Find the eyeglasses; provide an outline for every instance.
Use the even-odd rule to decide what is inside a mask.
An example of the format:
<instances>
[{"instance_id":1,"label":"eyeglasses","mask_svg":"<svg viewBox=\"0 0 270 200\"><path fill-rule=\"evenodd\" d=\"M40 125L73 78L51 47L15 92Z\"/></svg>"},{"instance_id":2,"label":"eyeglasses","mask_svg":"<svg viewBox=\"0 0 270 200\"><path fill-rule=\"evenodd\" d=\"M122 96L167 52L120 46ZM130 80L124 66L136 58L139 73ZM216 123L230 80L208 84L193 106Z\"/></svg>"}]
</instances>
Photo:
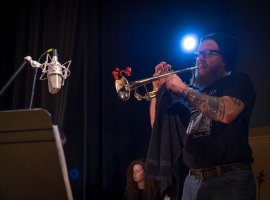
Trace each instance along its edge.
<instances>
[{"instance_id":1,"label":"eyeglasses","mask_svg":"<svg viewBox=\"0 0 270 200\"><path fill-rule=\"evenodd\" d=\"M203 58L207 58L211 56L213 51L214 52L221 54L220 53L220 51L209 49L205 49L207 50L194 52L196 60L197 59L198 59L201 54L203 57Z\"/></svg>"}]
</instances>

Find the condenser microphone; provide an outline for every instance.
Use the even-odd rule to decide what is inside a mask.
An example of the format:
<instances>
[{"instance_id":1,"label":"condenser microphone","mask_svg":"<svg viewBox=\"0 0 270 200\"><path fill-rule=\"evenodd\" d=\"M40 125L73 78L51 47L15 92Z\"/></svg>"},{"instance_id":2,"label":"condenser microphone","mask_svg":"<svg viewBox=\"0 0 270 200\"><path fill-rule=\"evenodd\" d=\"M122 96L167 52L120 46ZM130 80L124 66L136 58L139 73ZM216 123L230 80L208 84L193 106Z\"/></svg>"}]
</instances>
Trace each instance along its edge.
<instances>
[{"instance_id":1,"label":"condenser microphone","mask_svg":"<svg viewBox=\"0 0 270 200\"><path fill-rule=\"evenodd\" d=\"M56 94L61 88L63 78L62 77L62 70L61 65L58 60L58 56L57 51L56 49L53 49L53 57L52 55L51 63L48 64L48 69L47 74L48 82L49 92L52 94Z\"/></svg>"},{"instance_id":2,"label":"condenser microphone","mask_svg":"<svg viewBox=\"0 0 270 200\"><path fill-rule=\"evenodd\" d=\"M48 80L48 84L49 92L52 94L56 94L61 88L61 86L64 86L64 82L71 73L69 69L70 63L71 65L71 60L61 65L58 60L58 56L57 51L56 49L49 49L49 50L43 53L40 57L38 62L31 60L33 59L29 56L25 57L25 61L26 60L30 63L32 67L37 69L40 68L42 69L42 73L40 78L38 79L43 80L49 79ZM47 57L45 63L41 64L39 62L43 55L45 55L47 52ZM52 58L50 57L49 52L53 52ZM47 78L43 78L43 77L47 72ZM51 61L49 63L49 57ZM34 91L34 85L33 87L33 91ZM34 82L35 84L35 80L34 78ZM31 104L30 107L31 109ZM33 92L32 93L33 96Z\"/></svg>"}]
</instances>

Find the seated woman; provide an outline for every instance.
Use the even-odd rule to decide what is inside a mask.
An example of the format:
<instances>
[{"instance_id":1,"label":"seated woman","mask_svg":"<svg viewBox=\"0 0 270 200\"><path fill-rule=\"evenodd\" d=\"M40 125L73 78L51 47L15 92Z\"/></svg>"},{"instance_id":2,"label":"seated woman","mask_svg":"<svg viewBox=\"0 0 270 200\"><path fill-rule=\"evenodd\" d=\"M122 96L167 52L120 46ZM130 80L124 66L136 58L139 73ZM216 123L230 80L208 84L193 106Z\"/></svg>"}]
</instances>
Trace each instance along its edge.
<instances>
[{"instance_id":1,"label":"seated woman","mask_svg":"<svg viewBox=\"0 0 270 200\"><path fill-rule=\"evenodd\" d=\"M146 164L144 159L142 158L131 162L127 170L127 185L126 190L124 195L126 200L161 200L163 199L161 195L160 194L160 182L146 178L144 175L145 167Z\"/></svg>"}]
</instances>

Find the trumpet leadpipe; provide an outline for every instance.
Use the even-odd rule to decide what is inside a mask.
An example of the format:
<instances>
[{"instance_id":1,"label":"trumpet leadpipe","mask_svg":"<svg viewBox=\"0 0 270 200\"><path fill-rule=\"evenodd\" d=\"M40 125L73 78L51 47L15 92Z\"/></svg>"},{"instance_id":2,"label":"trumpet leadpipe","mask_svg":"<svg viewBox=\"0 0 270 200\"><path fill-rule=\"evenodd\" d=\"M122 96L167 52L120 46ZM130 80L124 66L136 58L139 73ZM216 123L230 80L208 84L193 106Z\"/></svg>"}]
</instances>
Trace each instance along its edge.
<instances>
[{"instance_id":1,"label":"trumpet leadpipe","mask_svg":"<svg viewBox=\"0 0 270 200\"><path fill-rule=\"evenodd\" d=\"M156 76L151 77L135 81L132 81L128 84L130 85L130 89L132 90L136 88L150 83L159 79L173 74L177 74L188 71L192 71L198 69L202 67L202 65L198 65L200 66L188 68L180 70L169 72Z\"/></svg>"}]
</instances>

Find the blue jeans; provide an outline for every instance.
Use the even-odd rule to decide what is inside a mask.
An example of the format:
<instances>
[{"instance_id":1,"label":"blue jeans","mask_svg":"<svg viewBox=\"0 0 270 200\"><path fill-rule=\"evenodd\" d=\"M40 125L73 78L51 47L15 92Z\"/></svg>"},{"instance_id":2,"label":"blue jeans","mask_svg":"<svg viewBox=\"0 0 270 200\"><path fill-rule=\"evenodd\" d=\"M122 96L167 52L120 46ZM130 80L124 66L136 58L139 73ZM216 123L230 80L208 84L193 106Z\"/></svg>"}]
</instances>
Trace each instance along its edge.
<instances>
[{"instance_id":1,"label":"blue jeans","mask_svg":"<svg viewBox=\"0 0 270 200\"><path fill-rule=\"evenodd\" d=\"M183 191L182 200L256 200L256 188L253 171L249 170L239 170L237 171L232 171L218 175L220 176L210 178L202 181L195 178L195 176L191 175L186 178Z\"/></svg>"}]
</instances>

